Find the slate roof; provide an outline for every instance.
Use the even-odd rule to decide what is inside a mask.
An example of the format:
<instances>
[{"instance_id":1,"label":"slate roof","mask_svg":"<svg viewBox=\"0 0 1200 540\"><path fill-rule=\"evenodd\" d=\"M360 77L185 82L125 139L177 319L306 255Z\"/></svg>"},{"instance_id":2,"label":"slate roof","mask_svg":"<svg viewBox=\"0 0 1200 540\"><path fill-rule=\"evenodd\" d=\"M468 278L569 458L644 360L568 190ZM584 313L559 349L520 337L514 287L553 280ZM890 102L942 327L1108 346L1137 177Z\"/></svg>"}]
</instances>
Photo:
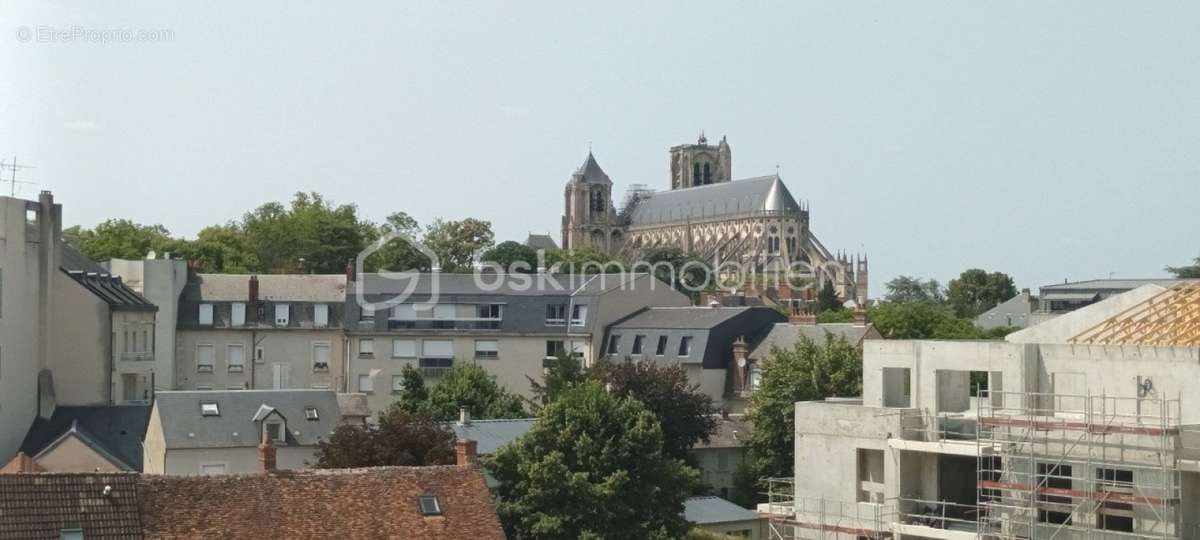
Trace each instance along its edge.
<instances>
[{"instance_id":1,"label":"slate roof","mask_svg":"<svg viewBox=\"0 0 1200 540\"><path fill-rule=\"evenodd\" d=\"M596 295L623 287L631 287L634 281L645 278L648 274L637 273L579 274L484 274L478 283L474 274L464 273L425 273L417 275L417 283L411 287L411 295L417 298L430 295L435 283L440 296L471 295L495 296ZM367 295L396 293L409 290L410 281L406 279L392 279L379 274L364 274L361 280L363 293ZM357 293L353 285L349 293L352 297Z\"/></svg>"},{"instance_id":2,"label":"slate roof","mask_svg":"<svg viewBox=\"0 0 1200 540\"><path fill-rule=\"evenodd\" d=\"M77 271L100 274L109 272L95 262L89 259L80 252L70 245L65 242L61 244L62 248L62 258L60 268L69 271Z\"/></svg>"},{"instance_id":3,"label":"slate roof","mask_svg":"<svg viewBox=\"0 0 1200 540\"><path fill-rule=\"evenodd\" d=\"M107 273L86 272L74 270L63 270L68 276L116 310L133 311L157 311L157 307L131 288L124 284L120 277L113 276Z\"/></svg>"},{"instance_id":4,"label":"slate roof","mask_svg":"<svg viewBox=\"0 0 1200 540\"><path fill-rule=\"evenodd\" d=\"M1055 292L1064 292L1115 291L1128 291L1147 284L1153 284L1168 287L1181 281L1180 279L1164 278L1151 278L1147 279L1099 279L1048 285L1040 287L1040 291L1043 295Z\"/></svg>"},{"instance_id":5,"label":"slate roof","mask_svg":"<svg viewBox=\"0 0 1200 540\"><path fill-rule=\"evenodd\" d=\"M631 226L649 225L763 212L799 213L802 209L778 175L765 176L653 193L639 202L631 217Z\"/></svg>"},{"instance_id":6,"label":"slate roof","mask_svg":"<svg viewBox=\"0 0 1200 540\"><path fill-rule=\"evenodd\" d=\"M20 451L34 457L64 435L73 430L102 454L106 454L120 461L119 465L126 465L130 470L141 471L143 462L142 444L150 416L150 407L146 405L107 405L103 406L57 406L49 419L36 418L23 440Z\"/></svg>"},{"instance_id":7,"label":"slate roof","mask_svg":"<svg viewBox=\"0 0 1200 540\"><path fill-rule=\"evenodd\" d=\"M139 475L132 473L27 473L0 475L0 537L9 540L34 539L58 539L64 529L81 529L86 539L122 539L142 537L141 518L138 506L137 485ZM110 495L104 496L105 486L111 487Z\"/></svg>"},{"instance_id":8,"label":"slate roof","mask_svg":"<svg viewBox=\"0 0 1200 540\"><path fill-rule=\"evenodd\" d=\"M699 497L690 497L684 501L684 516L687 521L700 525L705 525L756 520L762 519L758 514L721 498L713 496L703 496Z\"/></svg>"},{"instance_id":9,"label":"slate roof","mask_svg":"<svg viewBox=\"0 0 1200 540\"><path fill-rule=\"evenodd\" d=\"M574 173L574 177L581 180L586 183L603 183L612 184L611 180L598 164L590 150L583 164Z\"/></svg>"},{"instance_id":10,"label":"slate roof","mask_svg":"<svg viewBox=\"0 0 1200 540\"><path fill-rule=\"evenodd\" d=\"M259 285L259 296L260 300L273 301L326 303L343 302L345 298L346 278L345 274L257 274ZM189 280L183 293L184 301L244 301L248 300L250 274L194 274Z\"/></svg>"},{"instance_id":11,"label":"slate roof","mask_svg":"<svg viewBox=\"0 0 1200 540\"><path fill-rule=\"evenodd\" d=\"M707 329L755 308L749 307L703 307L689 306L687 307L650 307L614 324L614 328L625 329Z\"/></svg>"},{"instance_id":12,"label":"slate roof","mask_svg":"<svg viewBox=\"0 0 1200 540\"><path fill-rule=\"evenodd\" d=\"M455 423L450 424L458 439L471 439L478 442L477 453L481 455L489 455L494 454L496 450L528 432L536 421L534 417L523 419L509 419L471 420L466 426Z\"/></svg>"},{"instance_id":13,"label":"slate roof","mask_svg":"<svg viewBox=\"0 0 1200 540\"><path fill-rule=\"evenodd\" d=\"M759 339L750 343L750 350L749 357L756 359L763 358L769 354L772 346L777 346L781 348L790 348L803 336L818 344L824 344L827 333L845 338L852 345L859 346L864 339L882 338L872 324L860 325L853 323L832 323L810 324L777 323L764 335Z\"/></svg>"},{"instance_id":14,"label":"slate roof","mask_svg":"<svg viewBox=\"0 0 1200 540\"><path fill-rule=\"evenodd\" d=\"M738 448L745 447L751 432L752 424L743 414L732 414L724 418L720 418L715 429L707 443L702 442L695 445L696 449L714 448Z\"/></svg>"},{"instance_id":15,"label":"slate roof","mask_svg":"<svg viewBox=\"0 0 1200 540\"><path fill-rule=\"evenodd\" d=\"M538 234L534 234L530 233L525 241L525 246L535 249L551 250L555 250L559 249L556 243L550 235Z\"/></svg>"},{"instance_id":16,"label":"slate roof","mask_svg":"<svg viewBox=\"0 0 1200 540\"><path fill-rule=\"evenodd\" d=\"M291 389L287 390L170 391L156 392L154 405L158 408L167 448L214 448L255 447L260 443L259 428L253 420L265 404L287 419L287 445L313 446L320 439L326 439L341 421L340 408L335 393L330 390ZM218 404L219 416L201 416L201 402L214 402ZM317 407L319 420L306 420L305 407Z\"/></svg>"}]
</instances>

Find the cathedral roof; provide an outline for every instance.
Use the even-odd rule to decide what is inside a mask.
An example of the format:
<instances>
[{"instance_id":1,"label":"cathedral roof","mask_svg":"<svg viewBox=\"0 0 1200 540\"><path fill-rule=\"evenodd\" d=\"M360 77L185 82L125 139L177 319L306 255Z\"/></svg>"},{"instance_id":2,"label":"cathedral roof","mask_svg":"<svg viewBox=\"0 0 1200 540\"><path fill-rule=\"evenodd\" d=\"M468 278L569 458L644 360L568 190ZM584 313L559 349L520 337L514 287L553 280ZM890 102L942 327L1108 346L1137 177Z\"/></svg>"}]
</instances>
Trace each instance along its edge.
<instances>
[{"instance_id":1,"label":"cathedral roof","mask_svg":"<svg viewBox=\"0 0 1200 540\"><path fill-rule=\"evenodd\" d=\"M585 161L576 171L574 177L581 178L584 183L607 183L611 184L611 180L599 165L590 150Z\"/></svg>"},{"instance_id":2,"label":"cathedral roof","mask_svg":"<svg viewBox=\"0 0 1200 540\"><path fill-rule=\"evenodd\" d=\"M690 219L697 220L722 216L766 212L799 213L802 209L778 175L766 176L732 181L661 192L657 192L640 202L631 217L631 226L666 223Z\"/></svg>"}]
</instances>

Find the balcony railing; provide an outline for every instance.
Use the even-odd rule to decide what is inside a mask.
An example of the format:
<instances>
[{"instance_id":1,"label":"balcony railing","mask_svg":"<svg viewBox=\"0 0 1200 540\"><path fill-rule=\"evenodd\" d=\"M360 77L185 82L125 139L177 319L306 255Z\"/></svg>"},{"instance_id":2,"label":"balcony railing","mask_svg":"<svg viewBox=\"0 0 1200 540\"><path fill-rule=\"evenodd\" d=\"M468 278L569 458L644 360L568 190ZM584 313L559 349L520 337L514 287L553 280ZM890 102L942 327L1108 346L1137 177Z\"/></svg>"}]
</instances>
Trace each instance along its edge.
<instances>
[{"instance_id":1,"label":"balcony railing","mask_svg":"<svg viewBox=\"0 0 1200 540\"><path fill-rule=\"evenodd\" d=\"M388 329L452 330L498 330L501 326L501 320L492 318L473 318L469 319L388 319Z\"/></svg>"},{"instance_id":2,"label":"balcony railing","mask_svg":"<svg viewBox=\"0 0 1200 540\"><path fill-rule=\"evenodd\" d=\"M439 377L445 375L453 366L453 358L437 357L428 357L426 358L419 358L418 363L419 369L423 376L432 377Z\"/></svg>"},{"instance_id":3,"label":"balcony railing","mask_svg":"<svg viewBox=\"0 0 1200 540\"><path fill-rule=\"evenodd\" d=\"M966 532L976 532L981 509L975 504L965 504L942 501L934 501L899 497L898 514L899 522L906 525L913 525L948 530L954 530Z\"/></svg>"},{"instance_id":4,"label":"balcony railing","mask_svg":"<svg viewBox=\"0 0 1200 540\"><path fill-rule=\"evenodd\" d=\"M121 361L131 361L133 362L154 361L154 352L123 352L118 354Z\"/></svg>"}]
</instances>

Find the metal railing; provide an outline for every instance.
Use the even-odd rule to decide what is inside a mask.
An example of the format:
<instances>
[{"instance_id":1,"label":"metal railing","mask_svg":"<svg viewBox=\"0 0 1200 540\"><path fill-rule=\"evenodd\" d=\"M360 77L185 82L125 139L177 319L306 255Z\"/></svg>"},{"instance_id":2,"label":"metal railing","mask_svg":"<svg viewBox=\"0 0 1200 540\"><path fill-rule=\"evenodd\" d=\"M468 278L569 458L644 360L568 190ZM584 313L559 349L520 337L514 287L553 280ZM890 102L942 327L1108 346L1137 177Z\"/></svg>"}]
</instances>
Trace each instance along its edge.
<instances>
[{"instance_id":1,"label":"metal railing","mask_svg":"<svg viewBox=\"0 0 1200 540\"><path fill-rule=\"evenodd\" d=\"M135 362L150 361L154 360L154 352L122 352L118 354L121 361L131 361Z\"/></svg>"},{"instance_id":2,"label":"metal railing","mask_svg":"<svg viewBox=\"0 0 1200 540\"><path fill-rule=\"evenodd\" d=\"M492 318L483 319L477 318L470 319L388 319L388 329L456 330L495 330L501 328L501 320Z\"/></svg>"},{"instance_id":3,"label":"metal railing","mask_svg":"<svg viewBox=\"0 0 1200 540\"><path fill-rule=\"evenodd\" d=\"M950 530L977 531L980 513L980 507L973 504L965 504L942 501L933 501L916 498L902 497L898 499L897 512L899 522L905 524Z\"/></svg>"}]
</instances>

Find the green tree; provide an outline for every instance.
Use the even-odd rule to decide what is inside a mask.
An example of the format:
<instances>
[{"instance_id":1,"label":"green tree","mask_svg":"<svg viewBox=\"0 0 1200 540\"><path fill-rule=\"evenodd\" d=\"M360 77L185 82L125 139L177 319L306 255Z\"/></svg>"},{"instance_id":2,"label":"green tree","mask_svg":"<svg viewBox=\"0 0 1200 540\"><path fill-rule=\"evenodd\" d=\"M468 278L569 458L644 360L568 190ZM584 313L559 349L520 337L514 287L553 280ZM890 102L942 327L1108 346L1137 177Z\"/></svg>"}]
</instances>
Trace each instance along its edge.
<instances>
[{"instance_id":1,"label":"green tree","mask_svg":"<svg viewBox=\"0 0 1200 540\"><path fill-rule=\"evenodd\" d=\"M945 302L945 294L939 282L933 279L924 280L920 278L907 276L900 276L893 279L886 284L887 292L883 300L890 302L899 303L932 302L936 303Z\"/></svg>"},{"instance_id":2,"label":"green tree","mask_svg":"<svg viewBox=\"0 0 1200 540\"><path fill-rule=\"evenodd\" d=\"M565 390L589 380L589 371L585 370L579 358L564 351L557 354L550 366L545 370L543 381L539 383L532 377L526 376L531 385L531 391L534 396L532 401L539 407L543 407L555 401Z\"/></svg>"},{"instance_id":3,"label":"green tree","mask_svg":"<svg viewBox=\"0 0 1200 540\"><path fill-rule=\"evenodd\" d=\"M872 307L869 311L871 321L884 337L890 339L1000 339L1016 329L1006 328L983 330L975 325L972 320L957 317L951 308L946 305L928 302L902 303L884 302Z\"/></svg>"},{"instance_id":4,"label":"green tree","mask_svg":"<svg viewBox=\"0 0 1200 540\"><path fill-rule=\"evenodd\" d=\"M370 224L358 221L356 206L352 205L336 206L318 193L295 193L289 206L276 202L265 203L244 216L240 225L260 263L262 271L277 273L342 273L347 262L355 258L365 247L371 232Z\"/></svg>"},{"instance_id":5,"label":"green tree","mask_svg":"<svg viewBox=\"0 0 1200 540\"><path fill-rule=\"evenodd\" d=\"M424 244L439 256L442 270L448 272L468 272L472 270L475 255L488 249L494 244L494 236L490 222L467 218L457 221L435 220L427 229L424 239Z\"/></svg>"},{"instance_id":6,"label":"green tree","mask_svg":"<svg viewBox=\"0 0 1200 540\"><path fill-rule=\"evenodd\" d=\"M838 297L835 291L833 284L831 280L826 280L818 292L817 299L817 308L818 314L828 311L836 311L844 309L842 302Z\"/></svg>"},{"instance_id":7,"label":"green tree","mask_svg":"<svg viewBox=\"0 0 1200 540\"><path fill-rule=\"evenodd\" d=\"M249 273L261 270L261 265L248 238L238 225L232 223L225 225L214 225L202 229L195 240L182 245L181 256L194 263L200 272L217 273Z\"/></svg>"},{"instance_id":8,"label":"green tree","mask_svg":"<svg viewBox=\"0 0 1200 540\"><path fill-rule=\"evenodd\" d=\"M63 235L67 242L76 248L85 256L94 261L103 261L116 258L121 259L142 259L151 251L167 251L181 243L172 238L168 230L161 225L142 225L126 219L110 219L89 230L75 225L63 231Z\"/></svg>"},{"instance_id":9,"label":"green tree","mask_svg":"<svg viewBox=\"0 0 1200 540\"><path fill-rule=\"evenodd\" d=\"M432 412L429 402L429 394L422 375L419 370L410 365L405 365L401 371L401 391L399 396L392 404L391 408L399 409L410 414L432 416Z\"/></svg>"},{"instance_id":10,"label":"green tree","mask_svg":"<svg viewBox=\"0 0 1200 540\"><path fill-rule=\"evenodd\" d=\"M381 238L400 235L410 240L396 239L389 241L364 260L364 271L370 272L389 271L395 272L406 271L429 271L431 262L426 256L416 249L411 242L421 241L421 230L417 221L405 212L395 212L389 215L381 225L369 227L369 236L366 243L371 245Z\"/></svg>"},{"instance_id":11,"label":"green tree","mask_svg":"<svg viewBox=\"0 0 1200 540\"><path fill-rule=\"evenodd\" d=\"M707 442L717 425L717 411L708 396L699 390L699 385L690 382L684 369L677 365L661 365L654 362L641 361L637 362L616 362L605 365L597 376L615 396L635 398L645 404L661 423L664 444L663 449L667 456L687 461L691 459L688 451L699 442Z\"/></svg>"},{"instance_id":12,"label":"green tree","mask_svg":"<svg viewBox=\"0 0 1200 540\"><path fill-rule=\"evenodd\" d=\"M851 310L843 309L838 310L822 311L817 315L816 322L821 324L853 322L854 315Z\"/></svg>"},{"instance_id":13,"label":"green tree","mask_svg":"<svg viewBox=\"0 0 1200 540\"><path fill-rule=\"evenodd\" d=\"M754 427L749 439L749 461L756 477L790 476L793 470L794 418L794 404L799 401L810 401L835 396L861 396L862 368L862 353L843 338L827 334L825 344L819 345L803 337L790 348L773 348L762 364L762 382L752 395L747 418Z\"/></svg>"},{"instance_id":14,"label":"green tree","mask_svg":"<svg viewBox=\"0 0 1200 540\"><path fill-rule=\"evenodd\" d=\"M559 264L558 271L573 274L590 274L619 271L621 267L621 262L608 254L591 247L586 247L567 251L563 250L547 251L546 256L547 266Z\"/></svg>"},{"instance_id":15,"label":"green tree","mask_svg":"<svg viewBox=\"0 0 1200 540\"><path fill-rule=\"evenodd\" d=\"M522 418L528 417L520 397L510 393L495 382L485 369L476 363L458 364L449 370L437 383L427 388L420 373L408 366L402 372L404 390L398 400L393 403L393 407L414 414L426 414L439 421L449 421L459 418L460 408L466 408L472 418L483 419Z\"/></svg>"},{"instance_id":16,"label":"green tree","mask_svg":"<svg viewBox=\"0 0 1200 540\"><path fill-rule=\"evenodd\" d=\"M484 253L482 257L483 261L494 263L507 272L531 273L537 270L539 264L537 250L516 241L505 241Z\"/></svg>"},{"instance_id":17,"label":"green tree","mask_svg":"<svg viewBox=\"0 0 1200 540\"><path fill-rule=\"evenodd\" d=\"M1011 277L1001 272L989 272L979 269L969 269L961 273L959 277L950 281L947 292L947 301L954 310L957 316L965 318L973 318L999 304L1016 296L1017 292L1015 285Z\"/></svg>"},{"instance_id":18,"label":"green tree","mask_svg":"<svg viewBox=\"0 0 1200 540\"><path fill-rule=\"evenodd\" d=\"M454 464L456 460L454 445L455 434L449 427L435 422L427 416L415 415L397 408L392 408L379 415L378 423L365 425L343 424L336 428L327 441L319 441L315 466L319 468L347 468L385 466L420 466Z\"/></svg>"},{"instance_id":19,"label":"green tree","mask_svg":"<svg viewBox=\"0 0 1200 540\"><path fill-rule=\"evenodd\" d=\"M485 464L499 484L497 509L509 538L520 540L670 539L683 537L690 527L682 515L684 504L699 474L681 461L663 455L663 436L658 419L638 400L609 394L596 382L573 387L543 411L529 432L498 451Z\"/></svg>"},{"instance_id":20,"label":"green tree","mask_svg":"<svg viewBox=\"0 0 1200 540\"><path fill-rule=\"evenodd\" d=\"M1200 257L1196 257L1191 265L1187 265L1178 267L1166 267L1166 270L1172 274L1177 278L1184 279L1196 279L1200 278Z\"/></svg>"},{"instance_id":21,"label":"green tree","mask_svg":"<svg viewBox=\"0 0 1200 540\"><path fill-rule=\"evenodd\" d=\"M689 296L696 296L699 291L709 288L714 284L710 283L713 276L710 265L703 260L678 248L653 248L644 251L640 259L633 267L633 271L642 272L650 272L661 281L671 285L679 291Z\"/></svg>"}]
</instances>

